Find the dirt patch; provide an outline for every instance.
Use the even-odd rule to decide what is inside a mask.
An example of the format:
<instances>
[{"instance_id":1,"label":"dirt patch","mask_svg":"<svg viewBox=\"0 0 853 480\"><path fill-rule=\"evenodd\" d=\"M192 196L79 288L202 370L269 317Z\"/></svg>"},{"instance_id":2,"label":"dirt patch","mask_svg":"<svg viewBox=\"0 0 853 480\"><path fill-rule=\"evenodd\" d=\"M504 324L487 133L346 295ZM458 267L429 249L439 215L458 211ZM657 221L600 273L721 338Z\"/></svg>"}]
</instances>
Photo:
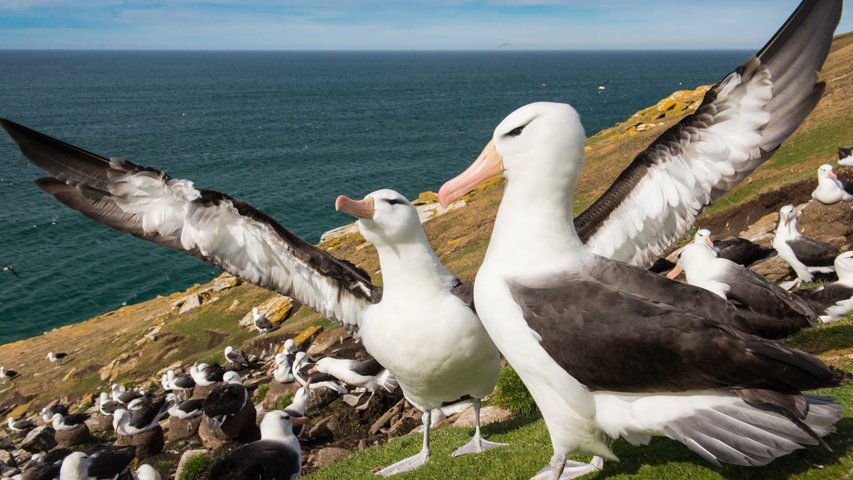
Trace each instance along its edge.
<instances>
[{"instance_id":1,"label":"dirt patch","mask_svg":"<svg viewBox=\"0 0 853 480\"><path fill-rule=\"evenodd\" d=\"M812 178L788 185L782 189L762 194L755 199L721 213L700 219L698 223L702 228L706 228L714 232L715 238L722 239L736 236L758 220L768 214L779 211L782 206L790 204L797 205L807 202L811 197L811 193L815 187L815 182Z\"/></svg>"},{"instance_id":2,"label":"dirt patch","mask_svg":"<svg viewBox=\"0 0 853 480\"><path fill-rule=\"evenodd\" d=\"M228 334L224 332L212 330L205 329L204 332L206 334L210 337L207 345L207 349L211 349L221 345L225 340L228 336Z\"/></svg>"}]
</instances>

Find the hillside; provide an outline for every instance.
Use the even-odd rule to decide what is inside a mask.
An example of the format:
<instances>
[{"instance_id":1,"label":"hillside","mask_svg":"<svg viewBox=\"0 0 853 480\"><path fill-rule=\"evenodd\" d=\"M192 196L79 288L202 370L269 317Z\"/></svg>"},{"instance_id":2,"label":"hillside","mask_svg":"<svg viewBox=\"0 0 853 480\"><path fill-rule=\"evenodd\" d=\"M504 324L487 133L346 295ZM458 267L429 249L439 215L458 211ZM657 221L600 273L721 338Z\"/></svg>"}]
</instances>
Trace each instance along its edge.
<instances>
[{"instance_id":1,"label":"hillside","mask_svg":"<svg viewBox=\"0 0 853 480\"><path fill-rule=\"evenodd\" d=\"M157 381L164 367L213 360L222 362L222 349L229 344L259 355L311 325L333 325L308 309L296 307L281 329L263 337L238 323L253 307L277 296L250 284L224 285L217 291L212 283L116 310L85 322L54 330L33 338L0 346L0 364L19 371L20 378L0 387L0 405L7 417L34 412L58 397L85 407L92 397L115 382L134 385ZM703 215L700 223L725 226L733 215L759 217L792 200L803 201L812 188L806 186L820 164L834 161L837 146L853 144L853 32L837 36L822 75L828 89L814 112L766 165L721 199ZM614 448L624 462L609 464L599 478L635 478L673 478L694 475L700 478L782 478L796 472L797 478L833 478L829 471L841 474L853 470L853 389L846 387L829 392L846 406L839 433L831 437L834 454L813 450L794 455L765 469L715 469L701 462L692 453L672 442L655 440L650 448L634 448L618 441ZM662 132L696 107L705 89L692 91L677 92L609 129L588 138L587 167L578 185L574 211L578 213L602 193L632 158ZM527 478L547 460L549 443L542 421L534 416L488 427L486 433L513 444L511 449L457 460L434 462L422 471L398 478L507 478L506 471L516 472L519 478ZM432 245L446 266L463 280L472 280L485 252L502 188L499 180L469 196L466 206L437 217L424 225ZM816 354L834 365L853 372L853 323L846 321L799 335L791 343ZM326 472L321 471L309 478L371 478L370 469L417 450L420 437L408 436L379 449L366 449ZM321 245L337 256L348 259L381 281L376 252L356 233L328 240ZM446 457L469 433L466 429L446 428L435 434L434 457ZM173 303L203 291L201 305L182 314ZM67 360L58 368L45 359L50 350L69 352ZM326 336L337 336L339 332L326 332ZM478 152L468 152L472 160Z\"/></svg>"}]
</instances>

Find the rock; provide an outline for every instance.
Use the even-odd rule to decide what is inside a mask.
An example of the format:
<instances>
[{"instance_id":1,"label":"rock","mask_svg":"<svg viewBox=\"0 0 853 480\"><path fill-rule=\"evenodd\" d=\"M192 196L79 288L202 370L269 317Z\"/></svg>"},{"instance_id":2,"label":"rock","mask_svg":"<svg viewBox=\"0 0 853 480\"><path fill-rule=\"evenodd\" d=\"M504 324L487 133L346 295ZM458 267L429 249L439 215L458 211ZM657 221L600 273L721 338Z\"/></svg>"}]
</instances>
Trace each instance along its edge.
<instances>
[{"instance_id":1,"label":"rock","mask_svg":"<svg viewBox=\"0 0 853 480\"><path fill-rule=\"evenodd\" d=\"M201 304L201 296L196 293L188 295L182 303L178 314L184 314L200 306Z\"/></svg>"},{"instance_id":2,"label":"rock","mask_svg":"<svg viewBox=\"0 0 853 480\"><path fill-rule=\"evenodd\" d=\"M90 431L111 431L114 429L113 424L113 417L108 415L97 413L90 418L86 423L89 427Z\"/></svg>"},{"instance_id":3,"label":"rock","mask_svg":"<svg viewBox=\"0 0 853 480\"><path fill-rule=\"evenodd\" d=\"M241 284L240 279L226 272L215 279L213 283L213 292L218 292L235 287Z\"/></svg>"},{"instance_id":4,"label":"rock","mask_svg":"<svg viewBox=\"0 0 853 480\"><path fill-rule=\"evenodd\" d=\"M208 427L207 416L203 414L198 431L199 438L204 446L211 451L215 451L228 444L237 441L241 443L246 443L260 439L260 432L256 422L256 411L254 406L251 402L247 402L246 406L237 415L227 418L219 430L212 430Z\"/></svg>"},{"instance_id":5,"label":"rock","mask_svg":"<svg viewBox=\"0 0 853 480\"><path fill-rule=\"evenodd\" d=\"M67 448L85 443L89 441L91 437L89 428L88 428L85 423L78 427L68 430L56 430L54 437L57 443L60 447Z\"/></svg>"},{"instance_id":6,"label":"rock","mask_svg":"<svg viewBox=\"0 0 853 480\"><path fill-rule=\"evenodd\" d=\"M307 438L311 440L311 442L318 443L326 442L334 438L334 433L337 429L337 421L334 416L329 416L325 417L312 426L312 427L307 434Z\"/></svg>"},{"instance_id":7,"label":"rock","mask_svg":"<svg viewBox=\"0 0 853 480\"><path fill-rule=\"evenodd\" d=\"M326 467L346 458L352 453L348 450L343 448L333 447L325 447L316 452L313 456L313 464L314 468L319 469Z\"/></svg>"},{"instance_id":8,"label":"rock","mask_svg":"<svg viewBox=\"0 0 853 480\"><path fill-rule=\"evenodd\" d=\"M391 424L392 420L401 415L405 405L405 401L404 398L384 413L381 417L374 421L369 430L369 435L372 436L380 432L382 429Z\"/></svg>"},{"instance_id":9,"label":"rock","mask_svg":"<svg viewBox=\"0 0 853 480\"><path fill-rule=\"evenodd\" d=\"M438 202L438 197L437 193L430 191L426 191L420 193L418 197L410 202L415 206L436 203Z\"/></svg>"},{"instance_id":10,"label":"rock","mask_svg":"<svg viewBox=\"0 0 853 480\"><path fill-rule=\"evenodd\" d=\"M54 429L50 426L38 426L29 432L27 434L23 442L21 442L21 447L25 450L31 453L46 452L57 446L57 443L54 437L55 433Z\"/></svg>"},{"instance_id":11,"label":"rock","mask_svg":"<svg viewBox=\"0 0 853 480\"><path fill-rule=\"evenodd\" d=\"M205 386L198 385L194 386L192 398L206 398L212 391L212 390L216 388L217 384Z\"/></svg>"},{"instance_id":12,"label":"rock","mask_svg":"<svg viewBox=\"0 0 853 480\"><path fill-rule=\"evenodd\" d=\"M198 431L203 416L199 416L194 418L185 420L175 417L170 417L168 420L168 427L165 438L166 442L172 443L189 438L194 437Z\"/></svg>"},{"instance_id":13,"label":"rock","mask_svg":"<svg viewBox=\"0 0 853 480\"><path fill-rule=\"evenodd\" d=\"M737 236L758 244L764 247L771 246L773 238L778 221L779 216L778 212L771 212L758 220Z\"/></svg>"},{"instance_id":14,"label":"rock","mask_svg":"<svg viewBox=\"0 0 853 480\"><path fill-rule=\"evenodd\" d=\"M488 425L494 423L502 422L512 419L513 415L511 411L502 407L489 405L481 408L480 417L481 426ZM474 411L472 407L462 412L452 424L457 427L474 427Z\"/></svg>"},{"instance_id":15,"label":"rock","mask_svg":"<svg viewBox=\"0 0 853 480\"><path fill-rule=\"evenodd\" d=\"M328 388L320 388L316 389L311 389L309 393L309 403L308 403L313 411L318 411L323 409L339 398L340 398L340 394Z\"/></svg>"},{"instance_id":16,"label":"rock","mask_svg":"<svg viewBox=\"0 0 853 480\"><path fill-rule=\"evenodd\" d=\"M270 320L274 325L280 324L289 317L293 310L294 304L291 298L281 295L277 295L256 306L260 313ZM254 328L252 312L250 308L249 310L240 321L241 326Z\"/></svg>"},{"instance_id":17,"label":"rock","mask_svg":"<svg viewBox=\"0 0 853 480\"><path fill-rule=\"evenodd\" d=\"M62 381L67 381L75 376L77 372L77 368L72 368L63 376Z\"/></svg>"},{"instance_id":18,"label":"rock","mask_svg":"<svg viewBox=\"0 0 853 480\"><path fill-rule=\"evenodd\" d=\"M422 414L417 409L405 410L403 415L393 423L388 430L388 436L395 437L405 435L415 429L422 424Z\"/></svg>"},{"instance_id":19,"label":"rock","mask_svg":"<svg viewBox=\"0 0 853 480\"><path fill-rule=\"evenodd\" d=\"M17 449L12 451L12 455L18 465L24 465L31 460L33 454L23 449Z\"/></svg>"},{"instance_id":20,"label":"rock","mask_svg":"<svg viewBox=\"0 0 853 480\"><path fill-rule=\"evenodd\" d=\"M774 256L764 261L750 267L750 269L774 282L778 282L787 278L788 278L792 271L788 264L778 256Z\"/></svg>"},{"instance_id":21,"label":"rock","mask_svg":"<svg viewBox=\"0 0 853 480\"><path fill-rule=\"evenodd\" d=\"M152 429L135 435L118 435L114 444L117 446L132 446L136 447L136 451L135 458L139 460L143 460L158 454L163 451L164 443L164 436L163 429L158 425Z\"/></svg>"},{"instance_id":22,"label":"rock","mask_svg":"<svg viewBox=\"0 0 853 480\"><path fill-rule=\"evenodd\" d=\"M183 478L184 470L188 461L196 457L201 456L210 456L209 450L201 449L197 449L193 450L188 450L184 451L180 458L174 478L178 479Z\"/></svg>"},{"instance_id":23,"label":"rock","mask_svg":"<svg viewBox=\"0 0 853 480\"><path fill-rule=\"evenodd\" d=\"M10 451L6 450L0 450L0 463L4 464L11 467L17 467L17 462L14 456Z\"/></svg>"},{"instance_id":24,"label":"rock","mask_svg":"<svg viewBox=\"0 0 853 480\"><path fill-rule=\"evenodd\" d=\"M262 403L267 410L271 410L275 408L280 400L282 398L289 394L295 393L298 388L298 384L295 381L287 384L283 384L276 381L271 381L266 395Z\"/></svg>"}]
</instances>

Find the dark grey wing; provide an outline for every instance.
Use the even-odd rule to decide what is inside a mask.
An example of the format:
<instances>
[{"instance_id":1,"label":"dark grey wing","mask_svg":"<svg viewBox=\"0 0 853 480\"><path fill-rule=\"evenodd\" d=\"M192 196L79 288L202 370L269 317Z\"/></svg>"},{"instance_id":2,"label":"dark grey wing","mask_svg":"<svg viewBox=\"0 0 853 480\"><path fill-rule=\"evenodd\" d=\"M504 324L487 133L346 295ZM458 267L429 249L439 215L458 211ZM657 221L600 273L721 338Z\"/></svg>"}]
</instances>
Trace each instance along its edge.
<instances>
[{"instance_id":1,"label":"dark grey wing","mask_svg":"<svg viewBox=\"0 0 853 480\"><path fill-rule=\"evenodd\" d=\"M179 375L175 377L173 385L183 389L189 389L195 387L195 382L190 375Z\"/></svg>"},{"instance_id":2,"label":"dark grey wing","mask_svg":"<svg viewBox=\"0 0 853 480\"><path fill-rule=\"evenodd\" d=\"M535 282L516 283L508 285L528 324L541 338L540 344L557 363L576 379L591 389L627 392L675 392L691 390L730 388L762 388L791 393L833 383L831 370L819 360L806 353L784 347L772 341L749 335L715 321L622 291L616 287L600 283L586 276L575 275L540 279Z\"/></svg>"},{"instance_id":3,"label":"dark grey wing","mask_svg":"<svg viewBox=\"0 0 853 480\"><path fill-rule=\"evenodd\" d=\"M135 455L135 447L120 447L118 448L107 448L101 449L89 455L89 463L88 476L96 478L114 478L127 469Z\"/></svg>"},{"instance_id":4,"label":"dark grey wing","mask_svg":"<svg viewBox=\"0 0 853 480\"><path fill-rule=\"evenodd\" d=\"M762 247L748 240L741 238L736 238L731 240L715 241L714 244L718 251L718 257L726 259L743 266L749 266L755 263L776 255L775 249Z\"/></svg>"},{"instance_id":5,"label":"dark grey wing","mask_svg":"<svg viewBox=\"0 0 853 480\"><path fill-rule=\"evenodd\" d=\"M755 314L749 316L753 330L760 336L767 338L782 338L790 335L802 329L819 324L817 314L811 306L805 301L768 280L764 277L742 266L732 262L726 267L724 280L731 287L727 295L730 301L735 301Z\"/></svg>"},{"instance_id":6,"label":"dark grey wing","mask_svg":"<svg viewBox=\"0 0 853 480\"><path fill-rule=\"evenodd\" d=\"M129 424L135 428L140 429L147 427L156 421L159 414L160 415L166 401L165 397L161 396L155 398L148 404L141 408L135 410L131 410L132 415Z\"/></svg>"},{"instance_id":7,"label":"dark grey wing","mask_svg":"<svg viewBox=\"0 0 853 480\"><path fill-rule=\"evenodd\" d=\"M600 198L575 219L575 227L582 241L596 254L647 268L688 231L701 211L717 198L743 180L756 168L767 160L813 109L822 95L824 84L818 82L818 73L824 62L841 13L842 0L805 0L761 51L710 89L697 110L666 131L631 163Z\"/></svg>"},{"instance_id":8,"label":"dark grey wing","mask_svg":"<svg viewBox=\"0 0 853 480\"><path fill-rule=\"evenodd\" d=\"M185 251L252 283L294 298L330 319L340 322L351 331L356 330L364 308L372 302L372 286L369 275L347 262L342 261L298 237L269 217L243 201L215 191L196 189L191 181L171 178L164 172L117 159L107 159L10 121L0 119L0 123L30 161L54 177L36 181L37 186L51 194L61 202L100 223L160 245Z\"/></svg>"},{"instance_id":9,"label":"dark grey wing","mask_svg":"<svg viewBox=\"0 0 853 480\"><path fill-rule=\"evenodd\" d=\"M848 287L837 283L833 283L810 289L804 290L799 290L794 293L808 302L817 311L821 313L838 302L849 300L853 297L853 287Z\"/></svg>"},{"instance_id":10,"label":"dark grey wing","mask_svg":"<svg viewBox=\"0 0 853 480\"><path fill-rule=\"evenodd\" d=\"M841 253L838 248L830 244L807 237L802 236L785 241L791 248L799 261L805 265L811 267L833 266L835 258Z\"/></svg>"},{"instance_id":11,"label":"dark grey wing","mask_svg":"<svg viewBox=\"0 0 853 480\"><path fill-rule=\"evenodd\" d=\"M233 415L237 413L242 409L246 402L248 393L244 386L235 384L225 384L217 387L210 393L203 403L202 407L205 414L209 417L216 417L224 415Z\"/></svg>"},{"instance_id":12,"label":"dark grey wing","mask_svg":"<svg viewBox=\"0 0 853 480\"><path fill-rule=\"evenodd\" d=\"M848 193L849 194L853 195L853 183L841 178L838 178L839 181L844 191Z\"/></svg>"},{"instance_id":13,"label":"dark grey wing","mask_svg":"<svg viewBox=\"0 0 853 480\"><path fill-rule=\"evenodd\" d=\"M362 360L353 360L351 370L356 373L363 376L370 377L377 375L385 369L379 362L372 357L368 356L369 357Z\"/></svg>"},{"instance_id":14,"label":"dark grey wing","mask_svg":"<svg viewBox=\"0 0 853 480\"><path fill-rule=\"evenodd\" d=\"M201 409L205 399L201 398L202 399L192 399L181 402L178 408L182 411L187 413Z\"/></svg>"},{"instance_id":15,"label":"dark grey wing","mask_svg":"<svg viewBox=\"0 0 853 480\"><path fill-rule=\"evenodd\" d=\"M837 156L838 154L838 160L842 160L847 158L853 156L853 147L840 147L839 146Z\"/></svg>"},{"instance_id":16,"label":"dark grey wing","mask_svg":"<svg viewBox=\"0 0 853 480\"><path fill-rule=\"evenodd\" d=\"M222 460L213 465L207 478L213 480L281 479L288 480L300 472L299 457L298 453L286 447L282 443L269 440L260 440L239 447Z\"/></svg>"}]
</instances>

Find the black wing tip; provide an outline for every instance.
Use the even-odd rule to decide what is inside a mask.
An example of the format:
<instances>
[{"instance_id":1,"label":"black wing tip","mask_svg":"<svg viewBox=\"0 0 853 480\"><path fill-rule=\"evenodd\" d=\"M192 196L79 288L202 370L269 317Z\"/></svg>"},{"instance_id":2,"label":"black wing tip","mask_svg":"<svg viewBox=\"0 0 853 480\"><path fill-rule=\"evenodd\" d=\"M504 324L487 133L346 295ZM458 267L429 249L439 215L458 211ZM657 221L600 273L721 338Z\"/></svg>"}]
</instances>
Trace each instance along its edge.
<instances>
[{"instance_id":1,"label":"black wing tip","mask_svg":"<svg viewBox=\"0 0 853 480\"><path fill-rule=\"evenodd\" d=\"M832 22L833 28L829 31L833 33L840 20L842 8L843 0L803 0L779 29L756 55L759 58L770 56L784 44L786 39L807 19L818 6L822 6L832 13L828 17Z\"/></svg>"}]
</instances>

